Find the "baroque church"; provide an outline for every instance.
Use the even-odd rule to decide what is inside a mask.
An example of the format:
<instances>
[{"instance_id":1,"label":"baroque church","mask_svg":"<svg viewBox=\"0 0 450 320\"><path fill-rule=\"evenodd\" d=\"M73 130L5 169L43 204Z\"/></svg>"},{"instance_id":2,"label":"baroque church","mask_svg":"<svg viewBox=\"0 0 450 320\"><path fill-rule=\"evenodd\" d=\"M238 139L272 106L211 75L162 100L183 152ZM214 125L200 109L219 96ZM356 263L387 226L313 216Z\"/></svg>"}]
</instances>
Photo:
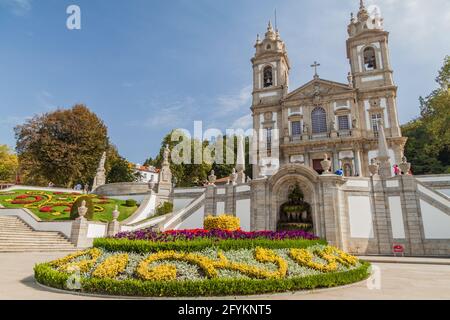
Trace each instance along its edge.
<instances>
[{"instance_id":1,"label":"baroque church","mask_svg":"<svg viewBox=\"0 0 450 320\"><path fill-rule=\"evenodd\" d=\"M371 160L377 158L378 134L382 125L387 138L388 151L392 164L401 162L404 147L407 139L402 136L397 113L397 88L394 82L389 53L389 33L383 29L383 19L378 15L370 16L362 0L356 17L352 14L348 27L347 56L350 66L350 71L347 76L348 82L342 83L320 78L316 68L321 65L316 62L311 66L316 70L313 79L295 90L289 91L289 76L291 67L286 46L277 30L269 23L264 39L258 38L255 45L256 53L252 59L253 71L253 101L251 109L253 116L253 128L259 135L258 166L254 166L253 176L273 175L285 164L294 163L303 164L322 174L321 162L326 154L331 161L333 170L342 169L345 176L370 176L368 169Z\"/></svg>"}]
</instances>

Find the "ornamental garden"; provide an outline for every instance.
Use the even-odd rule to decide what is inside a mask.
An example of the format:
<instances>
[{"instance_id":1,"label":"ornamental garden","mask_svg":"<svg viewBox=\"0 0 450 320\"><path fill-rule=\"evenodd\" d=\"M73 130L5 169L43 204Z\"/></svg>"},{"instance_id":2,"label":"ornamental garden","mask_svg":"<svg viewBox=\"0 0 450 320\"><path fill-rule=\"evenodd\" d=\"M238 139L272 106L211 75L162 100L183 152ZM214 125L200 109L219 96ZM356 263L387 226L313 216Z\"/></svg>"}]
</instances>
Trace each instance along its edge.
<instances>
[{"instance_id":1,"label":"ornamental garden","mask_svg":"<svg viewBox=\"0 0 450 320\"><path fill-rule=\"evenodd\" d=\"M0 192L0 205L6 208L23 208L31 210L37 217L44 221L55 221L72 220L78 217L77 208L83 199L88 203L89 211L88 216L89 220L107 222L112 220L112 213L116 205L120 207L120 214L118 221L123 221L134 213L138 207L136 201L132 200L123 201L93 194L85 195L78 193L57 192L26 190L15 190L17 191Z\"/></svg>"},{"instance_id":2,"label":"ornamental garden","mask_svg":"<svg viewBox=\"0 0 450 320\"><path fill-rule=\"evenodd\" d=\"M40 284L59 289L88 293L121 296L161 297L217 296L261 294L340 286L368 279L370 265L330 245L306 231L246 232L240 230L238 218L225 215L217 217L207 217L204 221L204 229L160 232L145 230L118 234L114 237L96 239L92 248L72 254L57 260L35 266L35 278Z\"/></svg>"}]
</instances>

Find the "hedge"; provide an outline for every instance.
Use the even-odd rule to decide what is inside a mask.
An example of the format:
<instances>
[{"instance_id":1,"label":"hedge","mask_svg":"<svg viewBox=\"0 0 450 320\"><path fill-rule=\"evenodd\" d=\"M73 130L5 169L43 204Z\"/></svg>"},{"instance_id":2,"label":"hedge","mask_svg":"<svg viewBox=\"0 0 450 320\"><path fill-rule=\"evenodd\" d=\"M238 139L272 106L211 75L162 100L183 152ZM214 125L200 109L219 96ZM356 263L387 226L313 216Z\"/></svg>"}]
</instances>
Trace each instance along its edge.
<instances>
[{"instance_id":1,"label":"hedge","mask_svg":"<svg viewBox=\"0 0 450 320\"><path fill-rule=\"evenodd\" d=\"M361 260L361 265L355 269L344 272L334 273L329 273L277 280L271 279L260 280L252 279L215 279L196 281L162 281L158 282L135 280L125 280L121 281L111 279L81 278L81 292L86 293L102 294L120 296L155 297L177 297L210 296L244 295L274 293L340 286L361 281L368 278L370 274L369 270L370 264ZM49 264L45 263L34 266L35 278L40 284L59 289L67 290L66 283L70 276L52 269Z\"/></svg>"},{"instance_id":2,"label":"hedge","mask_svg":"<svg viewBox=\"0 0 450 320\"><path fill-rule=\"evenodd\" d=\"M97 248L101 248L107 251L116 252L128 252L145 253L169 250L189 252L200 251L206 248L213 247L226 251L230 250L245 249L260 247L271 249L296 248L306 248L318 244L326 245L328 243L324 240L290 239L279 240L263 239L234 239L220 240L208 238L204 238L189 240L180 240L169 242L153 242L149 240L134 240L124 239L102 238L96 238L94 242L93 246Z\"/></svg>"}]
</instances>

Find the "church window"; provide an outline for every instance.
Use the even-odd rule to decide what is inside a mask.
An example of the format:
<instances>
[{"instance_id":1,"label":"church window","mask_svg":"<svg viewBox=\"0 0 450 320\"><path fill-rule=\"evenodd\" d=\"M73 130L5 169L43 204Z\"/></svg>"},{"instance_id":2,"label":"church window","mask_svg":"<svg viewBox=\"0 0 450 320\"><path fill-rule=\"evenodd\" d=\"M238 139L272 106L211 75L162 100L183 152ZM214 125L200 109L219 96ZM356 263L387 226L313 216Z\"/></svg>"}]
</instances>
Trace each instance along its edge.
<instances>
[{"instance_id":1,"label":"church window","mask_svg":"<svg viewBox=\"0 0 450 320\"><path fill-rule=\"evenodd\" d=\"M271 45L269 43L266 47L267 50L270 50L271 49Z\"/></svg>"},{"instance_id":2,"label":"church window","mask_svg":"<svg viewBox=\"0 0 450 320\"><path fill-rule=\"evenodd\" d=\"M272 67L268 66L264 68L264 73L263 71L264 79L264 87L269 87L273 85L273 71Z\"/></svg>"},{"instance_id":3,"label":"church window","mask_svg":"<svg viewBox=\"0 0 450 320\"><path fill-rule=\"evenodd\" d=\"M375 50L373 47L369 47L365 49L363 54L364 56L364 61L365 69L369 71L377 69L377 65L376 58Z\"/></svg>"},{"instance_id":4,"label":"church window","mask_svg":"<svg viewBox=\"0 0 450 320\"><path fill-rule=\"evenodd\" d=\"M266 131L266 144L267 156L270 157L271 157L272 145L272 128L267 128Z\"/></svg>"},{"instance_id":5,"label":"church window","mask_svg":"<svg viewBox=\"0 0 450 320\"><path fill-rule=\"evenodd\" d=\"M299 121L293 121L291 124L292 135L295 136L300 136L302 131L301 128L301 122Z\"/></svg>"},{"instance_id":6,"label":"church window","mask_svg":"<svg viewBox=\"0 0 450 320\"><path fill-rule=\"evenodd\" d=\"M338 124L339 130L350 130L349 119L348 115L341 115L343 116L338 116Z\"/></svg>"},{"instance_id":7,"label":"church window","mask_svg":"<svg viewBox=\"0 0 450 320\"><path fill-rule=\"evenodd\" d=\"M371 118L372 124L372 128L375 135L376 136L378 136L379 128L379 122L382 118L382 114L378 113L376 114L372 114Z\"/></svg>"},{"instance_id":8,"label":"church window","mask_svg":"<svg viewBox=\"0 0 450 320\"><path fill-rule=\"evenodd\" d=\"M327 129L327 125L326 112L322 107L316 107L312 112L311 116L312 122L312 130L313 134L324 133L328 131Z\"/></svg>"}]
</instances>

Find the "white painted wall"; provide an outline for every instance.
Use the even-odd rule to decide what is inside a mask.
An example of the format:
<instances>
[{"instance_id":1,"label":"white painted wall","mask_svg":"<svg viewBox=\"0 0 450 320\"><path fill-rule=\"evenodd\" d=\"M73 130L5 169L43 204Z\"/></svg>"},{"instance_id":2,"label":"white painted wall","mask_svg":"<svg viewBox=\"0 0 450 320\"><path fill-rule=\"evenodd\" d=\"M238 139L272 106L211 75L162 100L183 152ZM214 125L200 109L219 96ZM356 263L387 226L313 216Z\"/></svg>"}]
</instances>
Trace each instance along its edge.
<instances>
[{"instance_id":1,"label":"white painted wall","mask_svg":"<svg viewBox=\"0 0 450 320\"><path fill-rule=\"evenodd\" d=\"M204 206L202 206L194 213L186 219L179 225L174 229L178 230L191 229L203 228L204 212Z\"/></svg>"},{"instance_id":2,"label":"white painted wall","mask_svg":"<svg viewBox=\"0 0 450 320\"><path fill-rule=\"evenodd\" d=\"M401 199L398 195L394 197L389 197L389 204L391 221L393 237L395 239L404 239L406 238L405 233L403 217L403 214L401 204Z\"/></svg>"},{"instance_id":3,"label":"white painted wall","mask_svg":"<svg viewBox=\"0 0 450 320\"><path fill-rule=\"evenodd\" d=\"M191 197L193 198L174 198L173 202L174 208L174 210L172 211L176 212L182 209L190 204L195 198L196 197Z\"/></svg>"},{"instance_id":4,"label":"white painted wall","mask_svg":"<svg viewBox=\"0 0 450 320\"><path fill-rule=\"evenodd\" d=\"M225 213L225 202L217 202L217 214L220 215Z\"/></svg>"},{"instance_id":5,"label":"white painted wall","mask_svg":"<svg viewBox=\"0 0 450 320\"><path fill-rule=\"evenodd\" d=\"M349 216L350 230L350 236L353 238L361 238L368 239L374 237L372 216L372 212L370 202L370 198L365 196L349 196L348 199Z\"/></svg>"},{"instance_id":6,"label":"white painted wall","mask_svg":"<svg viewBox=\"0 0 450 320\"><path fill-rule=\"evenodd\" d=\"M87 238L91 238L90 239L94 238L98 238L106 236L107 224L99 223L93 223L89 222L88 225Z\"/></svg>"},{"instance_id":7,"label":"white painted wall","mask_svg":"<svg viewBox=\"0 0 450 320\"><path fill-rule=\"evenodd\" d=\"M246 199L244 200L240 200L236 201L236 216L240 219L241 225L241 229L245 231L250 231L250 199Z\"/></svg>"},{"instance_id":8,"label":"white painted wall","mask_svg":"<svg viewBox=\"0 0 450 320\"><path fill-rule=\"evenodd\" d=\"M421 211L422 213L422 218L425 234L425 239L450 239L450 216L423 200L420 200Z\"/></svg>"}]
</instances>

